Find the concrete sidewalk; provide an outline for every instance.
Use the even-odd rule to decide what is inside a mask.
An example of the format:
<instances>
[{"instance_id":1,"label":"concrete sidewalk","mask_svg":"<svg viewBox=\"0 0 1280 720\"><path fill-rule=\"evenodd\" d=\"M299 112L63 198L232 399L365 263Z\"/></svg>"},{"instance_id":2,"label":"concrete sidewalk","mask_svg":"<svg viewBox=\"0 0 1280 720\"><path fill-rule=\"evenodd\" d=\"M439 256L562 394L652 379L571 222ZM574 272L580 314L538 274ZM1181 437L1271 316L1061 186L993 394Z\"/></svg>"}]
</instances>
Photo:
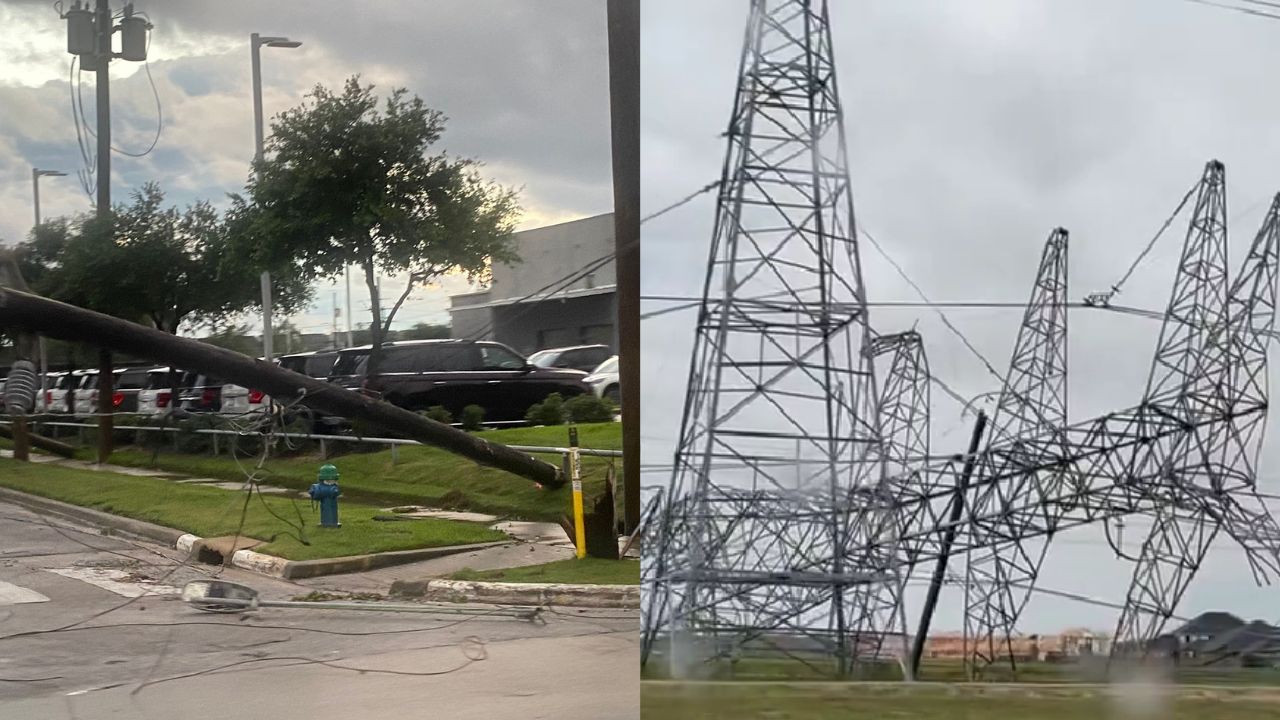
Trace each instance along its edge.
<instances>
[{"instance_id":1,"label":"concrete sidewalk","mask_svg":"<svg viewBox=\"0 0 1280 720\"><path fill-rule=\"evenodd\" d=\"M259 574L297 582L333 593L370 593L389 596L400 582L402 595L467 602L526 603L628 608L639 606L635 587L627 586L515 583L483 583L445 580L448 575L464 569L485 570L527 566L571 558L574 554L573 546L556 524L514 521L496 523L491 526L510 534L513 540L302 561L288 560L244 548L250 542L229 543L230 538L206 539L175 529L0 487L0 500L109 532L157 542L194 558L201 557ZM96 471L183 481L186 477L172 473L110 465L103 465L32 455L32 461ZM0 451L1 457L12 453Z\"/></svg>"}]
</instances>

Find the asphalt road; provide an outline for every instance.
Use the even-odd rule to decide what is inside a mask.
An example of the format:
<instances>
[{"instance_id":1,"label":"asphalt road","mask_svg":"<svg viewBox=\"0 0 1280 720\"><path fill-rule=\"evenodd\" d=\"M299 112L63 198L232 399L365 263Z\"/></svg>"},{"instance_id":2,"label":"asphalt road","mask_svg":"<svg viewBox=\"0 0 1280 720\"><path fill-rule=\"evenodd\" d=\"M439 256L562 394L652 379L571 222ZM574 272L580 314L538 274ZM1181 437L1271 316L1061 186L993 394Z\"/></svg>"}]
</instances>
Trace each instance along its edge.
<instances>
[{"instance_id":1,"label":"asphalt road","mask_svg":"<svg viewBox=\"0 0 1280 720\"><path fill-rule=\"evenodd\" d=\"M635 611L557 609L541 624L501 617L464 618L402 613L267 608L240 615L210 614L183 604L176 593L187 581L218 574L219 568L186 564L171 550L53 521L12 505L0 504L0 718L279 718L495 718L608 720L639 717L638 615ZM219 576L256 587L265 598L291 599L314 588L227 568ZM362 588L361 576L348 576L353 590ZM342 580L331 577L325 586L335 588Z\"/></svg>"}]
</instances>

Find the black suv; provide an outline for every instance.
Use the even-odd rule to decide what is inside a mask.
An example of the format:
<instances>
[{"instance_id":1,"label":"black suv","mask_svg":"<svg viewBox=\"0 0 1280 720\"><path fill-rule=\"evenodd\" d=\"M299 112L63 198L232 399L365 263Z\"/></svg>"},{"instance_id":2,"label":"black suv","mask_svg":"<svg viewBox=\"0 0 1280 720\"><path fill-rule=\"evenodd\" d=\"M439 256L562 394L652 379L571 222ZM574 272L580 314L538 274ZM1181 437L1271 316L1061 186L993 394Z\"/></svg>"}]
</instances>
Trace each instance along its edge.
<instances>
[{"instance_id":1,"label":"black suv","mask_svg":"<svg viewBox=\"0 0 1280 720\"><path fill-rule=\"evenodd\" d=\"M522 420L528 408L555 392L566 398L591 391L583 381L586 373L574 370L539 368L505 345L490 341L423 340L384 343L380 372L374 378L365 377L370 346L341 350L330 380L350 389L361 389L405 409L419 411L441 405L457 417L465 406L474 404L485 408L485 419L491 421Z\"/></svg>"},{"instance_id":2,"label":"black suv","mask_svg":"<svg viewBox=\"0 0 1280 720\"><path fill-rule=\"evenodd\" d=\"M301 353L279 357L279 367L319 379L326 379L330 374L339 352L335 350L326 350Z\"/></svg>"}]
</instances>

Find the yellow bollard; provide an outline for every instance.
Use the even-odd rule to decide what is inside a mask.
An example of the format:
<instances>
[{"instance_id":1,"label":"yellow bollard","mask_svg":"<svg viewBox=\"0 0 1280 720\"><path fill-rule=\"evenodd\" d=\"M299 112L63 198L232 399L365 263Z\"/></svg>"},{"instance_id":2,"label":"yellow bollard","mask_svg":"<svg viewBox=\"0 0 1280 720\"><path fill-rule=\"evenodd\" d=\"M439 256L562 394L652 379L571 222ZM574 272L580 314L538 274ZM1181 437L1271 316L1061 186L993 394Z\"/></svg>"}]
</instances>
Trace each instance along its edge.
<instances>
[{"instance_id":1,"label":"yellow bollard","mask_svg":"<svg viewBox=\"0 0 1280 720\"><path fill-rule=\"evenodd\" d=\"M569 432L570 439L569 456L570 479L572 484L572 497L574 517L576 554L577 558L581 559L586 556L584 506L581 476L581 464L578 443L578 435L576 427L570 427Z\"/></svg>"}]
</instances>

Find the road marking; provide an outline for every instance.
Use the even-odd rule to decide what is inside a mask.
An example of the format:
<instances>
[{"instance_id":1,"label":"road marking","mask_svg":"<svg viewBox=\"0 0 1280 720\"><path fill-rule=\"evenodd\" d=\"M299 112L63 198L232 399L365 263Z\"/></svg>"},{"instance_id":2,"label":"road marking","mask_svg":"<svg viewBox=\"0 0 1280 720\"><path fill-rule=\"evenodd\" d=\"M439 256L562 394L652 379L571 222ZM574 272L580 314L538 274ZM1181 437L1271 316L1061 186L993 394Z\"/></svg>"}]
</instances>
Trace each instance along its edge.
<instances>
[{"instance_id":1,"label":"road marking","mask_svg":"<svg viewBox=\"0 0 1280 720\"><path fill-rule=\"evenodd\" d=\"M128 598L134 598L146 595L169 595L178 594L182 591L176 587L159 584L147 579L138 578L135 574L116 568L86 567L72 567L47 570L68 578L79 580Z\"/></svg>"},{"instance_id":2,"label":"road marking","mask_svg":"<svg viewBox=\"0 0 1280 720\"><path fill-rule=\"evenodd\" d=\"M49 598L38 592L0 580L0 606L33 603L49 602Z\"/></svg>"}]
</instances>

